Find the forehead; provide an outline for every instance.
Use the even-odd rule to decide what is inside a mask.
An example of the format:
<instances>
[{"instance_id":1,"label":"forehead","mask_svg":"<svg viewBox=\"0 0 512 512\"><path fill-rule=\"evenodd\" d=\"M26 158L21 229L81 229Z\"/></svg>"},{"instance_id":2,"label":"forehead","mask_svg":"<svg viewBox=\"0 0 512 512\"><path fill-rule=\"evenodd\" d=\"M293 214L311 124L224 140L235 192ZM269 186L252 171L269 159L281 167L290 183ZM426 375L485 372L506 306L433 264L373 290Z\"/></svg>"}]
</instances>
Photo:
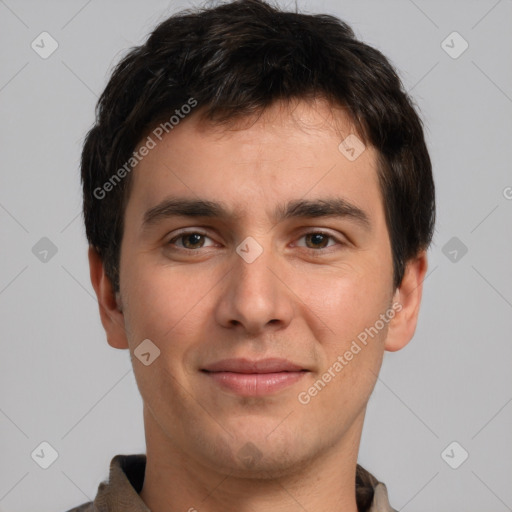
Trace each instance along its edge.
<instances>
[{"instance_id":1,"label":"forehead","mask_svg":"<svg viewBox=\"0 0 512 512\"><path fill-rule=\"evenodd\" d=\"M345 111L318 100L313 102L300 101L293 105L277 103L263 112L259 117L242 118L227 126L202 121L197 112L186 118L159 139L149 132L154 146L132 172L132 189L127 207L145 212L170 195L191 198L197 198L228 203L237 218L274 211L277 204L282 205L286 202L327 196L345 198L368 213L368 217L378 216L383 207L378 186L376 150L370 146L364 147ZM353 157L347 144L360 154Z\"/></svg>"}]
</instances>

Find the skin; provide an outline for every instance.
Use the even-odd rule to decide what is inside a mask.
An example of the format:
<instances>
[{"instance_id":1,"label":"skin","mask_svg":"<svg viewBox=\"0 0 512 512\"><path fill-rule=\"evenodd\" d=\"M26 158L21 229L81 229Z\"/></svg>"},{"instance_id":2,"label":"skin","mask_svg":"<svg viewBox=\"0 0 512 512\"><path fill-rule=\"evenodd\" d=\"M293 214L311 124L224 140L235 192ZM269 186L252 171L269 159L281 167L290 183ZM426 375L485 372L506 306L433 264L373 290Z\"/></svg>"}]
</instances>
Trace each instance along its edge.
<instances>
[{"instance_id":1,"label":"skin","mask_svg":"<svg viewBox=\"0 0 512 512\"><path fill-rule=\"evenodd\" d=\"M355 469L367 403L375 385L384 352L400 350L411 340L416 327L427 264L425 251L409 262L400 288L393 290L391 249L377 177L375 149L368 146L355 161L349 161L337 147L354 130L342 110L334 110L321 100L286 105L277 102L256 120L227 127L206 125L194 113L169 132L132 172L133 185L126 210L120 262L120 292L116 297L96 251L89 249L91 281L98 297L102 321L110 346L129 350L143 403L148 462L141 497L153 512L202 511L357 511L355 496ZM257 397L240 396L221 388L200 369L222 359L240 357L257 360L269 357L285 358L308 370L298 382L273 394ZM295 199L312 199L342 197L367 212L372 227L368 231L350 218L292 218L276 223L269 216L276 205ZM222 201L238 215L227 219L171 217L146 230L142 229L143 213L171 194L178 197ZM307 404L299 403L298 394L309 389L350 347L359 334L374 324L395 303L402 307L350 362ZM149 339L160 349L160 356L146 367L132 353L144 339ZM235 249L250 235L264 250L256 260L248 264ZM175 239L184 227L190 234L199 231L207 236ZM333 237L318 240L311 236L320 229ZM253 463L242 456L249 450Z\"/></svg>"}]
</instances>

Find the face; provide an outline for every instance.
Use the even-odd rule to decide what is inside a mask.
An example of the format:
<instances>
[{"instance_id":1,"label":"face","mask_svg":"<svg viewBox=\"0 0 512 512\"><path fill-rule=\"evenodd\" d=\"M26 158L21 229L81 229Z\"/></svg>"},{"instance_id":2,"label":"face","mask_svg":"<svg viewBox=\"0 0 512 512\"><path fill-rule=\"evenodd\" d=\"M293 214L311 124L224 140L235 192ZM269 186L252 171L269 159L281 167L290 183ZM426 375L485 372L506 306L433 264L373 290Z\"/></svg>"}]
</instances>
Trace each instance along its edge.
<instances>
[{"instance_id":1,"label":"face","mask_svg":"<svg viewBox=\"0 0 512 512\"><path fill-rule=\"evenodd\" d=\"M134 169L132 188L126 210L120 262L120 298L124 331L144 404L146 429L170 449L199 464L229 473L262 471L274 474L309 463L320 455L358 441L366 405L375 384L393 315L398 313L393 292L392 255L377 176L375 149L368 147L353 161L338 146L353 130L344 114L318 101L314 103L299 102L294 110L277 103L255 121L229 129L200 124L195 116L186 119L165 136ZM146 366L133 354L144 339L149 347Z\"/></svg>"}]
</instances>

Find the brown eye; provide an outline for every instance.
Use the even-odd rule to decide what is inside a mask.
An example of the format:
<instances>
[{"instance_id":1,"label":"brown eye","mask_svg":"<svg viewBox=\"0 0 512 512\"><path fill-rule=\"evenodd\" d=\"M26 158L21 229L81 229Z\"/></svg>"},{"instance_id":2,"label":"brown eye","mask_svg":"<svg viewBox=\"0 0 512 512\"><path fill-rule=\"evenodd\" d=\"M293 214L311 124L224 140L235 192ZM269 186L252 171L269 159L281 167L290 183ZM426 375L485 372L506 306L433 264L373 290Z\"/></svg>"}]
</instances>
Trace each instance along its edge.
<instances>
[{"instance_id":1,"label":"brown eye","mask_svg":"<svg viewBox=\"0 0 512 512\"><path fill-rule=\"evenodd\" d=\"M183 239L183 246L189 249L194 249L199 248L196 246L202 246L202 241L204 244L203 235L196 233L191 233L193 234L188 234L181 237L179 237Z\"/></svg>"},{"instance_id":2,"label":"brown eye","mask_svg":"<svg viewBox=\"0 0 512 512\"><path fill-rule=\"evenodd\" d=\"M312 245L311 247L308 245L309 248L323 248L327 246L328 240L333 237L331 237L322 233L312 233L305 235L306 240L310 240Z\"/></svg>"},{"instance_id":3,"label":"brown eye","mask_svg":"<svg viewBox=\"0 0 512 512\"><path fill-rule=\"evenodd\" d=\"M204 243L208 236L200 232L190 232L186 233L183 233L169 241L167 245L175 245L179 249L194 250L199 249L205 247ZM176 243L174 242L181 240L181 243Z\"/></svg>"},{"instance_id":4,"label":"brown eye","mask_svg":"<svg viewBox=\"0 0 512 512\"><path fill-rule=\"evenodd\" d=\"M316 250L323 249L336 245L336 243L329 245L329 241L337 242L338 245L343 245L343 243L332 235L321 231L314 231L316 232L305 233L300 239L305 239L306 243L305 247L312 250ZM299 246L304 247L303 244Z\"/></svg>"}]
</instances>

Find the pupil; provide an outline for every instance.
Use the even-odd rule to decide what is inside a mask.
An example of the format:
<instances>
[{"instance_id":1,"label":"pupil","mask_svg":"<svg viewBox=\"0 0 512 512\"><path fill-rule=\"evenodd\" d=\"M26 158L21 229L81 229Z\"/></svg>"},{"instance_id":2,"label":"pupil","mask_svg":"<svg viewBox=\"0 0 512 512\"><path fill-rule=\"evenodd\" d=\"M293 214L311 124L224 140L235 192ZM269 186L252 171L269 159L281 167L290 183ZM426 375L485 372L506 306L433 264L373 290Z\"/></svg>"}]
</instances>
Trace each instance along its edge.
<instances>
[{"instance_id":1,"label":"pupil","mask_svg":"<svg viewBox=\"0 0 512 512\"><path fill-rule=\"evenodd\" d=\"M323 240L324 236L323 234L315 234L311 235L313 243L316 244L321 244Z\"/></svg>"},{"instance_id":2,"label":"pupil","mask_svg":"<svg viewBox=\"0 0 512 512\"><path fill-rule=\"evenodd\" d=\"M190 242L190 240L195 238L196 240L196 242L193 242L189 245L195 245L200 242L202 235L198 234L191 234L187 236L186 239L187 240ZM200 238L199 239L199 240L196 239Z\"/></svg>"}]
</instances>

